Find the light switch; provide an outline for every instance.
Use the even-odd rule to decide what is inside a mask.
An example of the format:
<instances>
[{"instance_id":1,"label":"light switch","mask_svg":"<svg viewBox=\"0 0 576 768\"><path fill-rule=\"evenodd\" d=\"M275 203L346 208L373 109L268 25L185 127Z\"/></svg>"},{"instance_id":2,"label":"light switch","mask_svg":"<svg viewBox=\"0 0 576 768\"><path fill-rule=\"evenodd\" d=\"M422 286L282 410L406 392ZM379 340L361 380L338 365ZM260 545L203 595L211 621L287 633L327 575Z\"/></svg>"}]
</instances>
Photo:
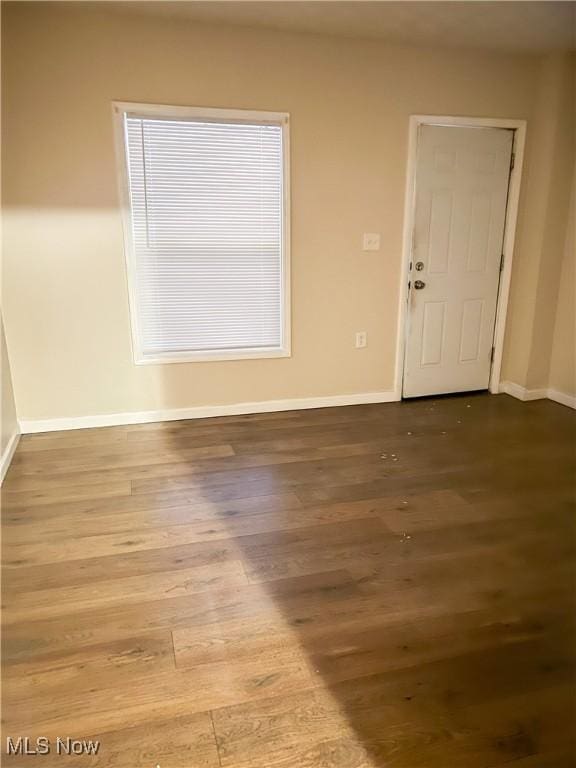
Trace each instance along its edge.
<instances>
[{"instance_id":1,"label":"light switch","mask_svg":"<svg viewBox=\"0 0 576 768\"><path fill-rule=\"evenodd\" d=\"M363 251L378 251L380 248L380 233L364 233L363 238Z\"/></svg>"},{"instance_id":2,"label":"light switch","mask_svg":"<svg viewBox=\"0 0 576 768\"><path fill-rule=\"evenodd\" d=\"M367 335L366 331L361 331L356 333L355 338L355 348L365 348L367 345Z\"/></svg>"}]
</instances>

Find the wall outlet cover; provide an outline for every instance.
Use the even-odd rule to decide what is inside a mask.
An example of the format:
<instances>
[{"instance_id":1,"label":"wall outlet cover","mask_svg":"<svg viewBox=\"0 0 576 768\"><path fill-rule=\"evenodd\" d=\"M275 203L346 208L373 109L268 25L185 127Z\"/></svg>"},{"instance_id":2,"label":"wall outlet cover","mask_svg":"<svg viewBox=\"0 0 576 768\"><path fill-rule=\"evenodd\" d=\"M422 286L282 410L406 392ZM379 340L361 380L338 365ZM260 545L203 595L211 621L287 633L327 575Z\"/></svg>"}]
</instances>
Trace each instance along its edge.
<instances>
[{"instance_id":1,"label":"wall outlet cover","mask_svg":"<svg viewBox=\"0 0 576 768\"><path fill-rule=\"evenodd\" d=\"M380 248L380 233L363 233L363 251L378 251Z\"/></svg>"}]
</instances>

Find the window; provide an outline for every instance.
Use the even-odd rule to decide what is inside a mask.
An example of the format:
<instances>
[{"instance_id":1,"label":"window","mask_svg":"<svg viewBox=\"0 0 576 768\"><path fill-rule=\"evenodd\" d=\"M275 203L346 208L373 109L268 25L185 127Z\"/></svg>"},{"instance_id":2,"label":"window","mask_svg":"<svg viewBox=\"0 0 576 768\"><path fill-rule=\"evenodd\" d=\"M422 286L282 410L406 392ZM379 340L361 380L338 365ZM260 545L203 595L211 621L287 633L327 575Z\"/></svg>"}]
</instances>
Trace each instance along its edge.
<instances>
[{"instance_id":1,"label":"window","mask_svg":"<svg viewBox=\"0 0 576 768\"><path fill-rule=\"evenodd\" d=\"M126 244L135 360L140 363L284 356L289 355L288 201L288 116L284 114L124 104L114 105L121 135L126 201Z\"/></svg>"}]
</instances>

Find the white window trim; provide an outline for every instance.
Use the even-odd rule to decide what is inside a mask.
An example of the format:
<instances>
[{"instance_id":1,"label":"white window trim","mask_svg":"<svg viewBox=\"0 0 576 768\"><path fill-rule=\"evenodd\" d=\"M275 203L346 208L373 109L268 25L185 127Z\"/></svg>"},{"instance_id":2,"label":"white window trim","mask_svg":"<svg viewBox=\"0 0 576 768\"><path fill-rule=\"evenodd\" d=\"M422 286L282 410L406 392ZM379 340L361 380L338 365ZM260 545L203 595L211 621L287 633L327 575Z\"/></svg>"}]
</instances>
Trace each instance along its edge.
<instances>
[{"instance_id":1,"label":"white window trim","mask_svg":"<svg viewBox=\"0 0 576 768\"><path fill-rule=\"evenodd\" d=\"M279 112L175 106L112 101L118 179L123 226L127 284L131 325L132 347L134 363L138 365L270 358L283 358L291 356L291 290L290 247L290 156L289 113ZM143 355L138 320L135 287L135 251L133 242L127 155L124 136L126 116L149 117L167 117L212 119L224 122L241 122L280 125L282 129L283 176L282 291L283 296L282 317L282 346L273 348L247 348L214 352L195 351L172 352L151 357Z\"/></svg>"}]
</instances>

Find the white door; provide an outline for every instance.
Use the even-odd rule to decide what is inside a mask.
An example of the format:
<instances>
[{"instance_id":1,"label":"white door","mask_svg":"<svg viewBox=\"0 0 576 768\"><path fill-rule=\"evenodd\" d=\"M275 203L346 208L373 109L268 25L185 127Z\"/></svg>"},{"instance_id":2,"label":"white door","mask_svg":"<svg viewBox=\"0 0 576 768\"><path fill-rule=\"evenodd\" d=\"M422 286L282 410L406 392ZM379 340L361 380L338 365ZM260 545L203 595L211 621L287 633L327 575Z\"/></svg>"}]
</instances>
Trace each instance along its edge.
<instances>
[{"instance_id":1,"label":"white door","mask_svg":"<svg viewBox=\"0 0 576 768\"><path fill-rule=\"evenodd\" d=\"M421 126L418 133L413 241L412 246L403 395L407 397L487 389L489 382L513 137L513 130L491 128Z\"/></svg>"}]
</instances>

